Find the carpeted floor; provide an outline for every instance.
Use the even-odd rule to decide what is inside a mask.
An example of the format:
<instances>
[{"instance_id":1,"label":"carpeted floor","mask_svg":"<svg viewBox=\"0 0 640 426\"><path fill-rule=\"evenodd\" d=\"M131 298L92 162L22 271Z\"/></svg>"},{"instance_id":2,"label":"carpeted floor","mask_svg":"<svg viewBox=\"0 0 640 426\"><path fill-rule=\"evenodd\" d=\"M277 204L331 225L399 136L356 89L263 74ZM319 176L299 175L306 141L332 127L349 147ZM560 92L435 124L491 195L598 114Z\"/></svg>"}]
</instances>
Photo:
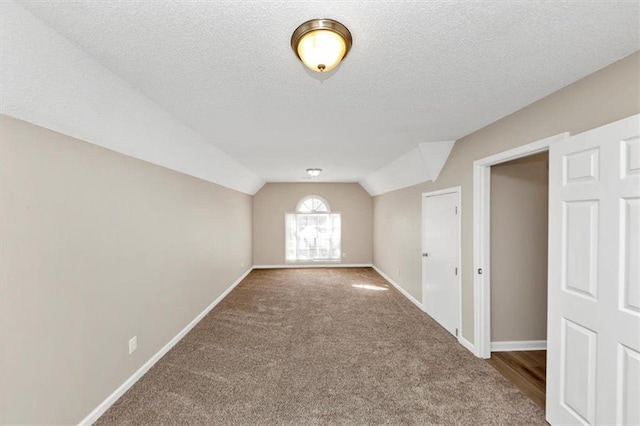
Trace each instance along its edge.
<instances>
[{"instance_id":1,"label":"carpeted floor","mask_svg":"<svg viewBox=\"0 0 640 426\"><path fill-rule=\"evenodd\" d=\"M222 424L245 425L367 424L546 424L543 411L483 360L476 358L435 322L413 305L370 268L255 270L98 420L97 424Z\"/></svg>"}]
</instances>

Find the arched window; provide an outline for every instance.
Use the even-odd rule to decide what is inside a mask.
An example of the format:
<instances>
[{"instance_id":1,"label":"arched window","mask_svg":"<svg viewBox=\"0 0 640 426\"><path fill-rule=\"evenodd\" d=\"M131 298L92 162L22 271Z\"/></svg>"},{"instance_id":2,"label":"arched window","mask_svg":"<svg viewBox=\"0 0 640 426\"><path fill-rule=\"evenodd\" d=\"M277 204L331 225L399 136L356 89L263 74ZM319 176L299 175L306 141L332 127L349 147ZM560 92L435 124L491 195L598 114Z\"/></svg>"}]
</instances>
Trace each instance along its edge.
<instances>
[{"instance_id":1,"label":"arched window","mask_svg":"<svg viewBox=\"0 0 640 426\"><path fill-rule=\"evenodd\" d=\"M285 234L285 257L287 262L341 261L341 217L340 213L331 212L329 204L324 198L316 195L310 195L303 198L298 202L295 213L285 213Z\"/></svg>"},{"instance_id":2,"label":"arched window","mask_svg":"<svg viewBox=\"0 0 640 426\"><path fill-rule=\"evenodd\" d=\"M326 213L330 212L329 204L323 198L316 195L310 195L301 199L297 205L296 212L299 213Z\"/></svg>"}]
</instances>

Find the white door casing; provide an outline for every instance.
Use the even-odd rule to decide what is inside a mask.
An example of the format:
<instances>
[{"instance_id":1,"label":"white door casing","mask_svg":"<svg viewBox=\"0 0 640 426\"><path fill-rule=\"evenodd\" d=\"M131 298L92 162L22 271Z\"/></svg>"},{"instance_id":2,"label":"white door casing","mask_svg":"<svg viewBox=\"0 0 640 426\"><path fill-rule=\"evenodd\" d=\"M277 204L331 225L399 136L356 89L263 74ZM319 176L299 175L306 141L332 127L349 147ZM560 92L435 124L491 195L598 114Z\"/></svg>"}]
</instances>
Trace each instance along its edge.
<instances>
[{"instance_id":1,"label":"white door casing","mask_svg":"<svg viewBox=\"0 0 640 426\"><path fill-rule=\"evenodd\" d=\"M491 274L490 265L491 261L490 244L490 220L491 214L490 207L491 167L495 165L547 151L551 145L559 141L569 138L570 134L566 132L539 140L474 161L473 196L473 250L474 268L473 272L474 286L474 342L472 351L477 357L486 358L491 357L490 318L490 288Z\"/></svg>"},{"instance_id":2,"label":"white door casing","mask_svg":"<svg viewBox=\"0 0 640 426\"><path fill-rule=\"evenodd\" d=\"M552 424L640 424L640 132L640 114L620 121L588 131L551 145L549 175L549 268L548 319L547 420Z\"/></svg>"},{"instance_id":3,"label":"white door casing","mask_svg":"<svg viewBox=\"0 0 640 426\"><path fill-rule=\"evenodd\" d=\"M422 231L422 268L423 272L422 295L422 304L424 311L455 336L461 337L460 328L461 305L460 230L460 187L422 194L422 203L423 222Z\"/></svg>"}]
</instances>

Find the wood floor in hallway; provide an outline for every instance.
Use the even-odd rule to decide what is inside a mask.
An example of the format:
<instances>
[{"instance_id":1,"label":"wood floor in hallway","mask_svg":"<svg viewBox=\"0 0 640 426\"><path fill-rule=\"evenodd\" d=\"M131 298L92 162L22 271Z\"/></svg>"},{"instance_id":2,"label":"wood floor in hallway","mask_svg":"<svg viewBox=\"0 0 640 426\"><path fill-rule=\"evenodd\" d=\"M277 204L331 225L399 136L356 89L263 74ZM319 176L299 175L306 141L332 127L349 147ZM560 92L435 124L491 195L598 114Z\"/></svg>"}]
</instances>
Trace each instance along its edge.
<instances>
[{"instance_id":1,"label":"wood floor in hallway","mask_svg":"<svg viewBox=\"0 0 640 426\"><path fill-rule=\"evenodd\" d=\"M538 351L493 352L487 362L513 383L538 405L544 409L545 405L546 377L546 350Z\"/></svg>"}]
</instances>

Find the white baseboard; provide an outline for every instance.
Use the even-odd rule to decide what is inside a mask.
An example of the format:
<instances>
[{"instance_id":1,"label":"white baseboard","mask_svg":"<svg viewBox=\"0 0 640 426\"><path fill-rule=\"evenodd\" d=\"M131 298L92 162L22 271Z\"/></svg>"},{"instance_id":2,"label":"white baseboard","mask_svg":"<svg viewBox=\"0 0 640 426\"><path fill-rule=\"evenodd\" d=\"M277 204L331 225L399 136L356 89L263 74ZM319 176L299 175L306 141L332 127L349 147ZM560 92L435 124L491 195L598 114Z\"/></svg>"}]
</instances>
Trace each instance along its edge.
<instances>
[{"instance_id":1,"label":"white baseboard","mask_svg":"<svg viewBox=\"0 0 640 426\"><path fill-rule=\"evenodd\" d=\"M461 335L458 338L458 342L464 347L470 351L473 354L477 356L476 352L475 345L470 342Z\"/></svg>"},{"instance_id":2,"label":"white baseboard","mask_svg":"<svg viewBox=\"0 0 640 426\"><path fill-rule=\"evenodd\" d=\"M419 302L405 290L396 283L388 276L378 268L374 265L371 267L387 281L391 284L409 300L415 305L422 311L424 312L423 305ZM476 352L475 345L470 342L466 339L460 335L457 339L460 344L467 349L473 354L477 356Z\"/></svg>"},{"instance_id":3,"label":"white baseboard","mask_svg":"<svg viewBox=\"0 0 640 426\"><path fill-rule=\"evenodd\" d=\"M327 262L320 262L315 264L306 264L308 263L298 264L294 263L281 265L254 265L252 269L287 269L310 268L352 268L373 267L373 264L347 264Z\"/></svg>"},{"instance_id":4,"label":"white baseboard","mask_svg":"<svg viewBox=\"0 0 640 426\"><path fill-rule=\"evenodd\" d=\"M208 306L193 320L142 366L88 415L79 423L80 426L91 425L103 414L160 359L174 346L199 322L237 286L254 268L250 268Z\"/></svg>"},{"instance_id":5,"label":"white baseboard","mask_svg":"<svg viewBox=\"0 0 640 426\"><path fill-rule=\"evenodd\" d=\"M491 352L514 351L542 350L546 350L547 346L547 340L537 340L535 341L509 341L491 342Z\"/></svg>"},{"instance_id":6,"label":"white baseboard","mask_svg":"<svg viewBox=\"0 0 640 426\"><path fill-rule=\"evenodd\" d=\"M421 303L396 283L388 276L378 268L374 265L371 267L387 281L391 284L401 293L414 304L423 312L423 307Z\"/></svg>"}]
</instances>

